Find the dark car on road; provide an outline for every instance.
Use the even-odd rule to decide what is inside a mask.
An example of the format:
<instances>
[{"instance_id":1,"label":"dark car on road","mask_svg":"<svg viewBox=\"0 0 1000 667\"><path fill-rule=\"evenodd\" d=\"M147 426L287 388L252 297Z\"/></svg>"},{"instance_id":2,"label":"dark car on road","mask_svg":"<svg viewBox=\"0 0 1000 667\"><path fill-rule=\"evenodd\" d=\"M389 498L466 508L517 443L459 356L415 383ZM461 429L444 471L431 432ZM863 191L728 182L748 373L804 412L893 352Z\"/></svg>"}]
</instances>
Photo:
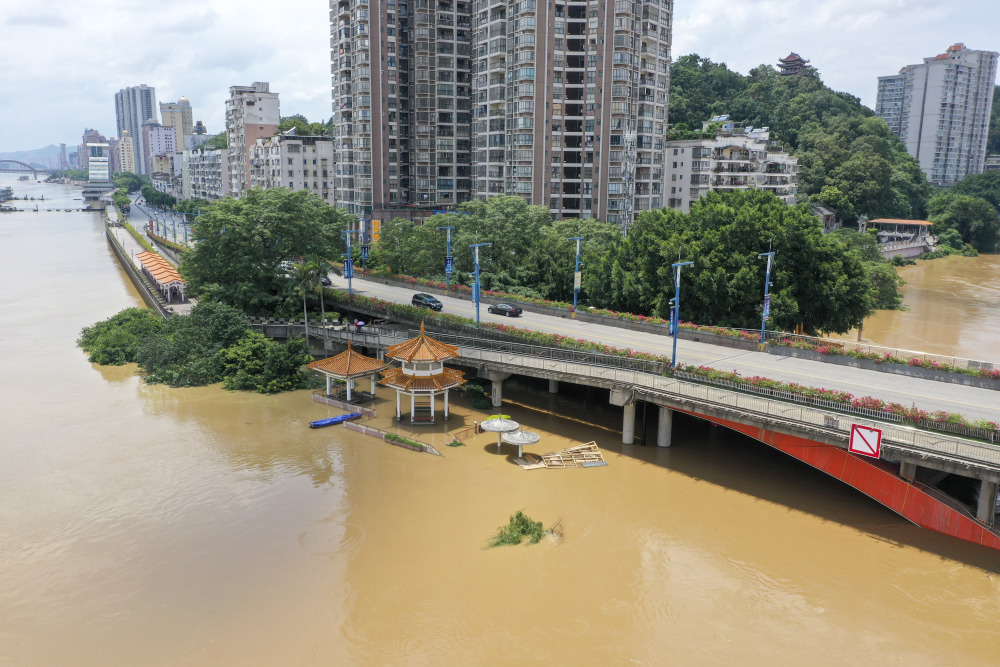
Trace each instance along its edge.
<instances>
[{"instance_id":1,"label":"dark car on road","mask_svg":"<svg viewBox=\"0 0 1000 667\"><path fill-rule=\"evenodd\" d=\"M493 305L489 306L488 310L490 313L502 315L510 317L511 316L519 316L523 313L521 308L507 303L498 303Z\"/></svg>"},{"instance_id":2,"label":"dark car on road","mask_svg":"<svg viewBox=\"0 0 1000 667\"><path fill-rule=\"evenodd\" d=\"M326 286L332 286L332 281L329 277L324 275L320 279L321 285Z\"/></svg>"},{"instance_id":3,"label":"dark car on road","mask_svg":"<svg viewBox=\"0 0 1000 667\"><path fill-rule=\"evenodd\" d=\"M422 293L416 293L412 298L411 302L413 306L420 307L425 307L435 311L441 311L444 305L436 298L430 294Z\"/></svg>"}]
</instances>

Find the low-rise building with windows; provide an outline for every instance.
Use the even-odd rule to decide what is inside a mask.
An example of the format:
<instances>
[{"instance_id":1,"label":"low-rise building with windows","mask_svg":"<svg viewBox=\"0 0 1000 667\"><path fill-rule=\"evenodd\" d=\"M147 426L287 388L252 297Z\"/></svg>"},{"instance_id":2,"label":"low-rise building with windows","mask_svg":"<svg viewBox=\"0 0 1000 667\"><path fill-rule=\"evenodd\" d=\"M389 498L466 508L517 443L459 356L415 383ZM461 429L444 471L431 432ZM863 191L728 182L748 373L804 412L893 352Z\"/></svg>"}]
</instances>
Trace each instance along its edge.
<instances>
[{"instance_id":1,"label":"low-rise building with windows","mask_svg":"<svg viewBox=\"0 0 1000 667\"><path fill-rule=\"evenodd\" d=\"M334 145L331 136L299 136L287 133L256 140L250 152L249 186L266 188L283 187L295 190L305 189L319 196L330 206L335 203L335 191L333 187L334 165Z\"/></svg>"},{"instance_id":2,"label":"low-rise building with windows","mask_svg":"<svg viewBox=\"0 0 1000 667\"><path fill-rule=\"evenodd\" d=\"M726 116L718 116L704 123L702 138L668 141L664 188L667 207L689 212L691 203L711 191L729 191L756 188L770 191L787 203L792 205L796 199L798 166L797 159L771 143L769 128L742 128L737 126ZM709 132L710 125L717 128L712 139Z\"/></svg>"},{"instance_id":3,"label":"low-rise building with windows","mask_svg":"<svg viewBox=\"0 0 1000 667\"><path fill-rule=\"evenodd\" d=\"M229 149L214 149L202 147L190 150L185 150L183 154L182 179L183 199L191 199L195 198L211 201L221 199L231 194L230 180Z\"/></svg>"}]
</instances>

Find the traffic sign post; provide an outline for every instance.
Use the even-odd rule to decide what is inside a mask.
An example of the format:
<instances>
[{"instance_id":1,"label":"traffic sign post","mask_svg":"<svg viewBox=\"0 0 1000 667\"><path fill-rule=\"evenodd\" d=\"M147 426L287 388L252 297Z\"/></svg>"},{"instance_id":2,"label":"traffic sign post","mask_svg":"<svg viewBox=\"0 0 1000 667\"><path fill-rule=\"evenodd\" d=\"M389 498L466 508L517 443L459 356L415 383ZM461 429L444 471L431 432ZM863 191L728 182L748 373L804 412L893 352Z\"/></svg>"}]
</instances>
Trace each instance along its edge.
<instances>
[{"instance_id":1,"label":"traffic sign post","mask_svg":"<svg viewBox=\"0 0 1000 667\"><path fill-rule=\"evenodd\" d=\"M874 428L856 424L852 424L849 448L849 452L873 458L880 458L880 452L882 431Z\"/></svg>"}]
</instances>

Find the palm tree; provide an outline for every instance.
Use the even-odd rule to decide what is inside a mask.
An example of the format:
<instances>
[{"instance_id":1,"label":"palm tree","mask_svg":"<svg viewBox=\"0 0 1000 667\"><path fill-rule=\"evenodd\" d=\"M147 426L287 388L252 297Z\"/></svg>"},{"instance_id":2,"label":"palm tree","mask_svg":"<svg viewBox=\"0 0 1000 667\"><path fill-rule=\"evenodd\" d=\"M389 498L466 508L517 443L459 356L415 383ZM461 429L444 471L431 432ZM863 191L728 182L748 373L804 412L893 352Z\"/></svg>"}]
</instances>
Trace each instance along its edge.
<instances>
[{"instance_id":1,"label":"palm tree","mask_svg":"<svg viewBox=\"0 0 1000 667\"><path fill-rule=\"evenodd\" d=\"M295 285L294 290L296 294L301 294L303 302L303 310L305 321L305 337L308 348L308 320L306 300L307 295L315 290L315 286L319 280L319 267L314 261L305 261L295 266L292 277L293 281Z\"/></svg>"},{"instance_id":2,"label":"palm tree","mask_svg":"<svg viewBox=\"0 0 1000 667\"><path fill-rule=\"evenodd\" d=\"M325 314L324 287L321 281L323 277L330 273L337 275L342 275L342 271L335 266L330 261L313 254L309 259L310 263L315 264L317 270L318 290L321 301L321 318L325 323Z\"/></svg>"}]
</instances>

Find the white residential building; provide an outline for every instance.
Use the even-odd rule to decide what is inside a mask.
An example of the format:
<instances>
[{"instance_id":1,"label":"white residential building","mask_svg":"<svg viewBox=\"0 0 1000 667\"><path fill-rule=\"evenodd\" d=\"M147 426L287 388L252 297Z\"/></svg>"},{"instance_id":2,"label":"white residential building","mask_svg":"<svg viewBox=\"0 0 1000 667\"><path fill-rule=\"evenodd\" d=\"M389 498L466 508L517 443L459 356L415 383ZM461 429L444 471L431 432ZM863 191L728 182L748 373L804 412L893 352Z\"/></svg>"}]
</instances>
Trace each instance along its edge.
<instances>
[{"instance_id":1,"label":"white residential building","mask_svg":"<svg viewBox=\"0 0 1000 667\"><path fill-rule=\"evenodd\" d=\"M122 172L138 173L136 169L134 145L129 131L125 129L119 142L120 163Z\"/></svg>"},{"instance_id":2,"label":"white residential building","mask_svg":"<svg viewBox=\"0 0 1000 667\"><path fill-rule=\"evenodd\" d=\"M949 47L945 53L924 59L924 63L903 67L897 75L879 77L876 111L902 140L910 154L917 159L931 184L948 187L968 175L983 172L992 101L996 81L998 52L967 49L964 44L958 43Z\"/></svg>"},{"instance_id":3,"label":"white residential building","mask_svg":"<svg viewBox=\"0 0 1000 667\"><path fill-rule=\"evenodd\" d=\"M234 197L241 197L250 186L249 168L250 164L250 152L258 139L271 137L277 132L280 121L279 101L277 93L270 93L268 82L255 82L250 86L230 86L230 97L226 103L226 129L230 159L231 181L231 192Z\"/></svg>"},{"instance_id":4,"label":"white residential building","mask_svg":"<svg viewBox=\"0 0 1000 667\"><path fill-rule=\"evenodd\" d=\"M712 123L722 123L721 128L713 138L668 141L664 188L668 207L688 212L692 203L710 191L729 191L756 188L770 191L788 204L795 204L798 170L797 159L770 144L769 129L739 128L725 116L719 116L703 124L703 132Z\"/></svg>"},{"instance_id":5,"label":"white residential building","mask_svg":"<svg viewBox=\"0 0 1000 667\"><path fill-rule=\"evenodd\" d=\"M250 186L266 188L283 187L296 190L306 189L322 198L328 204L333 205L336 200L333 186L334 166L334 144L331 137L321 136L299 136L286 134L257 139L251 151L250 164Z\"/></svg>"},{"instance_id":6,"label":"white residential building","mask_svg":"<svg viewBox=\"0 0 1000 667\"><path fill-rule=\"evenodd\" d=\"M109 145L105 143L89 143L85 145L88 158L88 166L89 174L88 178L90 183L107 183L111 180L110 176L109 161Z\"/></svg>"},{"instance_id":7,"label":"white residential building","mask_svg":"<svg viewBox=\"0 0 1000 667\"><path fill-rule=\"evenodd\" d=\"M182 173L182 199L192 199L196 198L211 201L221 199L231 194L230 182L229 153L228 149L197 148L190 150L185 150L183 154Z\"/></svg>"}]
</instances>

